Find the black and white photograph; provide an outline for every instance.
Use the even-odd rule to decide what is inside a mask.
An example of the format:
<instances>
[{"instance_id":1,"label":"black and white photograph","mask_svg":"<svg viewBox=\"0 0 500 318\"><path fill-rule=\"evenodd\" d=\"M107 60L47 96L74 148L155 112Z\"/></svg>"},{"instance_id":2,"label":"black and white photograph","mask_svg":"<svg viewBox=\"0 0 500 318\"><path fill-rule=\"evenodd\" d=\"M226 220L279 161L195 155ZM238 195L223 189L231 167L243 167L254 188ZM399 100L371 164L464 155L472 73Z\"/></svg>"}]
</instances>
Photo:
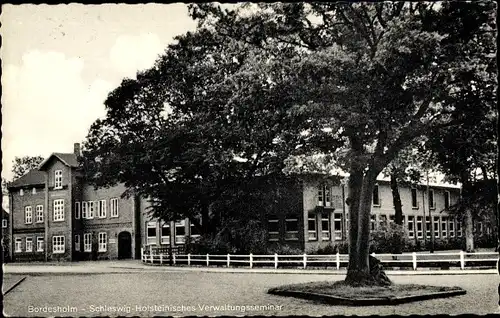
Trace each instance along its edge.
<instances>
[{"instance_id":1,"label":"black and white photograph","mask_svg":"<svg viewBox=\"0 0 500 318\"><path fill-rule=\"evenodd\" d=\"M233 2L112 4L2 4L0 18L1 49L2 161L2 276L3 317L303 316L474 315L500 314L500 215L497 31L497 5L495 1L441 1L345 2Z\"/></svg>"}]
</instances>

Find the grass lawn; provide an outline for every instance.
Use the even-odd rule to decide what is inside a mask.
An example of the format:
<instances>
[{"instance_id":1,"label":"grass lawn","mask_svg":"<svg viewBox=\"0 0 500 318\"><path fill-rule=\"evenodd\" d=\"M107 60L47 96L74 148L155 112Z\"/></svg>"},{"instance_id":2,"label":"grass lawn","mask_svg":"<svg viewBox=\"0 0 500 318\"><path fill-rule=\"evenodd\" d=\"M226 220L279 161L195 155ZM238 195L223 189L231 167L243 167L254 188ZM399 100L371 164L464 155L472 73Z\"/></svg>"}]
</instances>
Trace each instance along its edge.
<instances>
[{"instance_id":1,"label":"grass lawn","mask_svg":"<svg viewBox=\"0 0 500 318\"><path fill-rule=\"evenodd\" d=\"M395 284L385 287L354 287L346 285L344 281L337 281L335 282L314 282L292 285L283 286L272 289L278 291L286 291L301 292L327 295L351 299L382 299L424 295L438 293L460 290L462 289L458 287L435 286L412 284Z\"/></svg>"}]
</instances>

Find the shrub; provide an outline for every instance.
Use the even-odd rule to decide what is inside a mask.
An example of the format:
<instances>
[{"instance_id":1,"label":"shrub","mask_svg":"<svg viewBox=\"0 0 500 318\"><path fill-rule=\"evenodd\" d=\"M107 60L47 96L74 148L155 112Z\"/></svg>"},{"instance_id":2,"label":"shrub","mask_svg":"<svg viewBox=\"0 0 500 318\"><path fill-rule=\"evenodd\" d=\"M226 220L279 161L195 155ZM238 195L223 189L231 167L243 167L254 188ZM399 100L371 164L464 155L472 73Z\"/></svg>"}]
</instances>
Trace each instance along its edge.
<instances>
[{"instance_id":1,"label":"shrub","mask_svg":"<svg viewBox=\"0 0 500 318\"><path fill-rule=\"evenodd\" d=\"M407 233L405 229L402 225L398 225L394 223L389 223L388 225L384 225L379 229L375 231L371 232L370 239L370 253L392 253L396 251L398 246L403 250L407 248L412 244L409 239Z\"/></svg>"},{"instance_id":2,"label":"shrub","mask_svg":"<svg viewBox=\"0 0 500 318\"><path fill-rule=\"evenodd\" d=\"M267 249L266 253L269 254L288 255L299 255L304 253L301 249L293 247L289 245L283 244L278 244L276 245L271 247Z\"/></svg>"}]
</instances>

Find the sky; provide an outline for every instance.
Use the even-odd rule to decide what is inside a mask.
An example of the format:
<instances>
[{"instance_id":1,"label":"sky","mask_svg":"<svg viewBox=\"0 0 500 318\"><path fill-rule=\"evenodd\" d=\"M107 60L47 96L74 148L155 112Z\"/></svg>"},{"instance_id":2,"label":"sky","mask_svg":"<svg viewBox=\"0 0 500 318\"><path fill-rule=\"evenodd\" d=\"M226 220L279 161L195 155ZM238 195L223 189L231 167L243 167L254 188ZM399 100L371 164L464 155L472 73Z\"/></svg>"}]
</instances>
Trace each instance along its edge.
<instances>
[{"instance_id":1,"label":"sky","mask_svg":"<svg viewBox=\"0 0 500 318\"><path fill-rule=\"evenodd\" d=\"M174 37L196 28L196 23L188 15L187 5L180 4L152 4L134 5L116 4L94 5L71 4L67 5L2 5L1 24L2 46L0 53L2 60L2 177L12 180L11 168L14 157L41 155L46 158L53 152L72 152L74 143L84 141L92 122L105 116L104 101L109 93L120 84L125 77L134 78L137 71L150 68Z\"/></svg>"}]
</instances>

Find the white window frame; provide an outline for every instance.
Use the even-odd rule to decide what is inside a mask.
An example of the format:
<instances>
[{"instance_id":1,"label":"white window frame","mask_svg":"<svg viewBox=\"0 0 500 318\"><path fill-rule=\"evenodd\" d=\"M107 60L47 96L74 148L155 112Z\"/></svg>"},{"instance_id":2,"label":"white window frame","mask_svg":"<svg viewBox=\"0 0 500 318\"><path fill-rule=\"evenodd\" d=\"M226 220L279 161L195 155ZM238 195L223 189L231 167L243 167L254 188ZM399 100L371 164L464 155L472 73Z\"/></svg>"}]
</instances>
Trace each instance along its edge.
<instances>
[{"instance_id":1,"label":"white window frame","mask_svg":"<svg viewBox=\"0 0 500 318\"><path fill-rule=\"evenodd\" d=\"M22 196L24 196L24 190L22 189L19 190L19 195Z\"/></svg>"},{"instance_id":2,"label":"white window frame","mask_svg":"<svg viewBox=\"0 0 500 318\"><path fill-rule=\"evenodd\" d=\"M87 218L90 219L94 219L94 212L95 202L93 201L88 201L88 205Z\"/></svg>"},{"instance_id":3,"label":"white window frame","mask_svg":"<svg viewBox=\"0 0 500 318\"><path fill-rule=\"evenodd\" d=\"M429 203L429 209L436 209L435 198L435 193L433 189L429 189L429 195L428 199ZM432 197L432 201L431 199Z\"/></svg>"},{"instance_id":4,"label":"white window frame","mask_svg":"<svg viewBox=\"0 0 500 318\"><path fill-rule=\"evenodd\" d=\"M81 215L81 203L78 201L76 201L75 204L75 219L80 219Z\"/></svg>"},{"instance_id":5,"label":"white window frame","mask_svg":"<svg viewBox=\"0 0 500 318\"><path fill-rule=\"evenodd\" d=\"M183 244L185 243L186 235L185 224L185 220L179 220L181 221L176 221L174 224L175 243L178 244ZM184 235L178 235L177 232L177 228L184 228Z\"/></svg>"},{"instance_id":6,"label":"white window frame","mask_svg":"<svg viewBox=\"0 0 500 318\"><path fill-rule=\"evenodd\" d=\"M97 202L98 208L98 217L101 218L106 218L107 211L106 207L106 200L100 200Z\"/></svg>"},{"instance_id":7,"label":"white window frame","mask_svg":"<svg viewBox=\"0 0 500 318\"><path fill-rule=\"evenodd\" d=\"M424 218L425 222L425 232L426 238L431 238L432 233L433 229L432 221L431 217L427 216Z\"/></svg>"},{"instance_id":8,"label":"white window frame","mask_svg":"<svg viewBox=\"0 0 500 318\"><path fill-rule=\"evenodd\" d=\"M285 221L285 240L293 240L291 241L299 240L299 227L298 218L294 217L290 218L286 218ZM295 222L297 230L289 230L288 228L288 224L291 222Z\"/></svg>"},{"instance_id":9,"label":"white window frame","mask_svg":"<svg viewBox=\"0 0 500 318\"><path fill-rule=\"evenodd\" d=\"M435 238L439 238L440 236L440 224L441 222L439 217L434 216L433 219L433 226L434 236ZM437 228L436 226L437 224Z\"/></svg>"},{"instance_id":10,"label":"white window frame","mask_svg":"<svg viewBox=\"0 0 500 318\"><path fill-rule=\"evenodd\" d=\"M423 238L424 227L423 222L422 216L416 216L416 224L415 231L416 229L417 238ZM420 230L418 229L419 227L420 224Z\"/></svg>"},{"instance_id":11,"label":"white window frame","mask_svg":"<svg viewBox=\"0 0 500 318\"><path fill-rule=\"evenodd\" d=\"M7 228L8 227L8 223L7 219L2 219L2 228Z\"/></svg>"},{"instance_id":12,"label":"white window frame","mask_svg":"<svg viewBox=\"0 0 500 318\"><path fill-rule=\"evenodd\" d=\"M107 233L105 232L99 232L98 237L98 252L106 252L107 250Z\"/></svg>"},{"instance_id":13,"label":"white window frame","mask_svg":"<svg viewBox=\"0 0 500 318\"><path fill-rule=\"evenodd\" d=\"M328 212L323 212L321 215L321 230L322 228L321 239L323 241L330 241L331 239L331 226L330 213ZM326 230L323 226L323 224L326 220L327 221L326 223L328 226Z\"/></svg>"},{"instance_id":14,"label":"white window frame","mask_svg":"<svg viewBox=\"0 0 500 318\"><path fill-rule=\"evenodd\" d=\"M454 220L450 218L448 222L449 236L450 238L454 238L455 236L455 231Z\"/></svg>"},{"instance_id":15,"label":"white window frame","mask_svg":"<svg viewBox=\"0 0 500 318\"><path fill-rule=\"evenodd\" d=\"M44 221L44 216L43 205L36 205L36 223L43 223Z\"/></svg>"},{"instance_id":16,"label":"white window frame","mask_svg":"<svg viewBox=\"0 0 500 318\"><path fill-rule=\"evenodd\" d=\"M441 236L442 238L446 238L448 235L447 233L448 229L447 227L448 219L447 217L442 217L441 220Z\"/></svg>"},{"instance_id":17,"label":"white window frame","mask_svg":"<svg viewBox=\"0 0 500 318\"><path fill-rule=\"evenodd\" d=\"M378 184L375 184L374 187L372 195L372 205L375 207L379 207L381 206L380 189ZM375 202L375 195L374 197L375 191L377 194L377 202Z\"/></svg>"},{"instance_id":18,"label":"white window frame","mask_svg":"<svg viewBox=\"0 0 500 318\"><path fill-rule=\"evenodd\" d=\"M118 198L113 198L111 199L110 200L110 217L114 218L119 216L119 204Z\"/></svg>"},{"instance_id":19,"label":"white window frame","mask_svg":"<svg viewBox=\"0 0 500 318\"><path fill-rule=\"evenodd\" d=\"M92 233L84 233L84 252L91 252L92 250Z\"/></svg>"},{"instance_id":20,"label":"white window frame","mask_svg":"<svg viewBox=\"0 0 500 318\"><path fill-rule=\"evenodd\" d=\"M24 217L25 224L31 224L33 223L33 219L32 206L25 206L25 219Z\"/></svg>"},{"instance_id":21,"label":"white window frame","mask_svg":"<svg viewBox=\"0 0 500 318\"><path fill-rule=\"evenodd\" d=\"M451 198L450 191L446 190L444 192L444 208L448 210L451 205ZM448 202L448 204L445 203Z\"/></svg>"},{"instance_id":22,"label":"white window frame","mask_svg":"<svg viewBox=\"0 0 500 318\"><path fill-rule=\"evenodd\" d=\"M317 241L318 239L318 234L317 218L315 213L308 213L308 240L311 241ZM314 224L314 228L312 230L310 226L311 223L309 222L314 222L311 224Z\"/></svg>"},{"instance_id":23,"label":"white window frame","mask_svg":"<svg viewBox=\"0 0 500 318\"><path fill-rule=\"evenodd\" d=\"M279 241L279 220L274 218L268 220L268 239L270 241ZM271 228L270 224L272 223L274 223L278 224L278 231L270 231L269 229Z\"/></svg>"},{"instance_id":24,"label":"white window frame","mask_svg":"<svg viewBox=\"0 0 500 318\"><path fill-rule=\"evenodd\" d=\"M456 225L457 231L457 237L462 237L462 226L461 221L457 221Z\"/></svg>"},{"instance_id":25,"label":"white window frame","mask_svg":"<svg viewBox=\"0 0 500 318\"><path fill-rule=\"evenodd\" d=\"M78 234L77 233L74 237L74 250L79 252L80 250L80 246L81 244L80 239L80 235Z\"/></svg>"},{"instance_id":26,"label":"white window frame","mask_svg":"<svg viewBox=\"0 0 500 318\"><path fill-rule=\"evenodd\" d=\"M321 185L318 190L317 195L317 206L323 206L324 204L324 189L323 185Z\"/></svg>"},{"instance_id":27,"label":"white window frame","mask_svg":"<svg viewBox=\"0 0 500 318\"><path fill-rule=\"evenodd\" d=\"M64 199L56 199L54 200L53 201L53 221L55 222L59 222L64 221L65 217L64 204Z\"/></svg>"},{"instance_id":28,"label":"white window frame","mask_svg":"<svg viewBox=\"0 0 500 318\"><path fill-rule=\"evenodd\" d=\"M146 223L146 245L156 245L156 238L158 233L157 228L157 222L155 221L149 221L147 222ZM153 236L149 236L149 229L154 229L155 231L154 230L155 235Z\"/></svg>"},{"instance_id":29,"label":"white window frame","mask_svg":"<svg viewBox=\"0 0 500 318\"><path fill-rule=\"evenodd\" d=\"M192 229L196 227L195 226L194 224L190 222L190 231L189 233L190 237L194 238L199 237L200 237L200 234L192 234Z\"/></svg>"},{"instance_id":30,"label":"white window frame","mask_svg":"<svg viewBox=\"0 0 500 318\"><path fill-rule=\"evenodd\" d=\"M15 240L15 252L18 253L22 252L22 247L23 239L18 237L16 237Z\"/></svg>"},{"instance_id":31,"label":"white window frame","mask_svg":"<svg viewBox=\"0 0 500 318\"><path fill-rule=\"evenodd\" d=\"M324 188L324 206L327 207L331 207L332 205L332 201L331 192L332 192L330 187L325 185Z\"/></svg>"},{"instance_id":32,"label":"white window frame","mask_svg":"<svg viewBox=\"0 0 500 318\"><path fill-rule=\"evenodd\" d=\"M29 252L33 252L33 238L31 237L26 237L26 250L24 251Z\"/></svg>"},{"instance_id":33,"label":"white window frame","mask_svg":"<svg viewBox=\"0 0 500 318\"><path fill-rule=\"evenodd\" d=\"M376 223L377 225L376 220L376 215L372 214L370 216L370 231L375 231L377 228Z\"/></svg>"},{"instance_id":34,"label":"white window frame","mask_svg":"<svg viewBox=\"0 0 500 318\"><path fill-rule=\"evenodd\" d=\"M53 236L52 239L53 254L61 254L65 253L65 236L61 235L56 235L58 236Z\"/></svg>"},{"instance_id":35,"label":"white window frame","mask_svg":"<svg viewBox=\"0 0 500 318\"><path fill-rule=\"evenodd\" d=\"M410 197L412 208L413 209L419 209L418 194L418 190L415 188L411 188L410 193ZM413 199L413 198L413 194L415 194L415 203Z\"/></svg>"},{"instance_id":36,"label":"white window frame","mask_svg":"<svg viewBox=\"0 0 500 318\"><path fill-rule=\"evenodd\" d=\"M82 211L82 219L87 219L88 217L88 201L82 201L81 205Z\"/></svg>"},{"instance_id":37,"label":"white window frame","mask_svg":"<svg viewBox=\"0 0 500 318\"><path fill-rule=\"evenodd\" d=\"M165 244L169 245L170 243L170 237L171 233L170 222L163 222L160 229L160 240L161 244ZM165 228L168 228L168 232L167 230L168 235L163 235L163 232ZM155 226L156 228L156 223ZM156 239L156 236L155 237Z\"/></svg>"},{"instance_id":38,"label":"white window frame","mask_svg":"<svg viewBox=\"0 0 500 318\"><path fill-rule=\"evenodd\" d=\"M32 189L32 193L34 196L37 192L35 187L33 187Z\"/></svg>"},{"instance_id":39,"label":"white window frame","mask_svg":"<svg viewBox=\"0 0 500 318\"><path fill-rule=\"evenodd\" d=\"M334 226L333 228L334 240L342 240L342 224L343 222L342 217L342 213L335 213L333 214L334 218ZM338 230L336 230L336 226L339 225L340 229Z\"/></svg>"},{"instance_id":40,"label":"white window frame","mask_svg":"<svg viewBox=\"0 0 500 318\"><path fill-rule=\"evenodd\" d=\"M407 226L408 233L408 237L413 239L415 236L415 216L411 215L410 215L406 217L408 217ZM411 228L410 230L410 226L411 224Z\"/></svg>"},{"instance_id":41,"label":"white window frame","mask_svg":"<svg viewBox=\"0 0 500 318\"><path fill-rule=\"evenodd\" d=\"M37 247L36 251L39 252L43 252L44 250L44 238L42 237L37 237Z\"/></svg>"},{"instance_id":42,"label":"white window frame","mask_svg":"<svg viewBox=\"0 0 500 318\"><path fill-rule=\"evenodd\" d=\"M62 189L62 181L63 177L62 174L62 170L55 170L54 189Z\"/></svg>"}]
</instances>

